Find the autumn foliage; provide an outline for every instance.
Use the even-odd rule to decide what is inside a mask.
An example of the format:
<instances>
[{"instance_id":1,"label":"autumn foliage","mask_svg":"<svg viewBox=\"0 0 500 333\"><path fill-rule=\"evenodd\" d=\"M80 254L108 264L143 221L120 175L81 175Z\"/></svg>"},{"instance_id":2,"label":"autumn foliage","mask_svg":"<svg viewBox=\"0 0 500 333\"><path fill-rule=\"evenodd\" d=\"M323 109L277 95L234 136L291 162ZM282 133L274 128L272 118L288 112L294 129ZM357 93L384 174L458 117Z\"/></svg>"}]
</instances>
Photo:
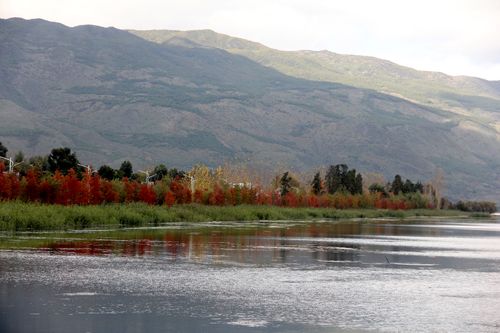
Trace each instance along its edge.
<instances>
[{"instance_id":1,"label":"autumn foliage","mask_svg":"<svg viewBox=\"0 0 500 333\"><path fill-rule=\"evenodd\" d=\"M162 182L162 187L157 184L145 184L126 178L119 180L107 180L96 174L85 173L80 176L72 169L65 175L57 171L53 174L42 174L31 168L24 176L5 172L5 166L0 162L0 201L18 200L28 202L37 202L47 204L74 205L97 205L109 203L120 203L141 202L151 205L162 204L168 207L191 203L220 206L253 205L272 205L290 207L316 207L342 209L357 208L370 208L400 210L418 208L411 202L405 201L404 197L384 197L379 194L319 194L291 191L282 196L278 190L264 190L258 187L242 186L232 186L224 183L216 184L207 190L198 188L191 192L188 180L178 178Z\"/></svg>"}]
</instances>

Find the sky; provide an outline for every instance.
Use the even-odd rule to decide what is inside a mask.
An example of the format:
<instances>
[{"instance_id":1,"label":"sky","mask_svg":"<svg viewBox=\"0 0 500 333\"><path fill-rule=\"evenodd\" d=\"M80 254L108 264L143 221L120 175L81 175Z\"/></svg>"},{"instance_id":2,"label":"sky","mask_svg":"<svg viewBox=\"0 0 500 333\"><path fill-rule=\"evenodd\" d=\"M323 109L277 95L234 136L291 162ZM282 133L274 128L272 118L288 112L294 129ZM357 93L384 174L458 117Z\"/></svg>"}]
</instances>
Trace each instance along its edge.
<instances>
[{"instance_id":1,"label":"sky","mask_svg":"<svg viewBox=\"0 0 500 333\"><path fill-rule=\"evenodd\" d=\"M283 50L328 50L339 53L374 56L421 70L438 71L453 75L470 75L500 81L500 1L496 0L329 0L160 0L0 0L0 17L41 18L71 26L88 24L125 29L169 29L178 30L211 29L218 32L259 42L270 47Z\"/></svg>"}]
</instances>

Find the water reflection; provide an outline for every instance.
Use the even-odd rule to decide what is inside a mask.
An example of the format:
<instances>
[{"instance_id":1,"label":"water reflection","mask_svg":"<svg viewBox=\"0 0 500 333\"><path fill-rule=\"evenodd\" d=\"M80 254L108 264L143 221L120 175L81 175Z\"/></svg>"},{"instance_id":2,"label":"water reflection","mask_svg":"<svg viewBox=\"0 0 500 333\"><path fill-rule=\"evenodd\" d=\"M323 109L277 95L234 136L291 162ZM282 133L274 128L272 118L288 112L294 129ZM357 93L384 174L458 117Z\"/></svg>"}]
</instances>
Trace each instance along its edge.
<instances>
[{"instance_id":1,"label":"water reflection","mask_svg":"<svg viewBox=\"0 0 500 333\"><path fill-rule=\"evenodd\" d=\"M500 326L498 311L500 302L500 224L493 221L420 220L401 224L394 221L368 221L320 222L172 224L163 228L89 232L21 234L0 239L0 282L0 332L211 332L343 332L347 331L456 332L496 332Z\"/></svg>"},{"instance_id":2,"label":"water reflection","mask_svg":"<svg viewBox=\"0 0 500 333\"><path fill-rule=\"evenodd\" d=\"M480 265L487 269L491 263L480 261L500 259L500 228L498 223L482 223L466 221L459 223L432 221L417 221L401 224L384 221L373 222L361 221L348 222L280 223L220 223L172 225L164 228L108 231L60 234L26 235L17 238L14 245L12 239L3 241L2 247L25 247L56 254L66 254L96 256L116 255L134 257L148 256L167 257L172 260L184 260L224 264L234 264L273 265L277 263L288 264L316 264L340 266L345 265L409 265L456 267L458 259L471 258L470 265L462 262L460 266L467 268Z\"/></svg>"}]
</instances>

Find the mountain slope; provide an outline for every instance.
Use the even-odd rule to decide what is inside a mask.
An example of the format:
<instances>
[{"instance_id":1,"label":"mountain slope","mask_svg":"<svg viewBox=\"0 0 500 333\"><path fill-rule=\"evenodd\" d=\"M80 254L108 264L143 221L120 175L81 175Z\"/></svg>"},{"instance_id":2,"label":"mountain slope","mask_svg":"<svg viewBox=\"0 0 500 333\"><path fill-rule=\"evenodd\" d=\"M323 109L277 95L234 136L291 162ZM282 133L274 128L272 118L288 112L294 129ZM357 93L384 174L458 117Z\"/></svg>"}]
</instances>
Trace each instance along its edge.
<instances>
[{"instance_id":1,"label":"mountain slope","mask_svg":"<svg viewBox=\"0 0 500 333\"><path fill-rule=\"evenodd\" d=\"M365 56L342 55L327 51L281 51L272 49L260 44L214 32L210 30L184 31L151 30L149 31L130 31L138 36L157 43L170 44L182 40L193 45L223 49L231 53L245 56L261 64L275 69L285 74L310 80L333 82L364 88L372 89L407 99L426 106L435 107L460 115L464 120L480 124L481 129L500 138L500 81L489 81L473 77L444 75L443 73L419 71L384 60Z\"/></svg>"},{"instance_id":2,"label":"mountain slope","mask_svg":"<svg viewBox=\"0 0 500 333\"><path fill-rule=\"evenodd\" d=\"M8 19L0 22L0 139L11 151L22 150L29 155L48 153L50 148L64 145L73 148L84 163L117 165L124 159L130 159L136 167L147 167L162 162L170 166L187 167L199 162L215 165L234 158L272 164L285 164L299 169L334 163L346 163L362 171L384 172L388 177L398 173L414 179L430 179L438 167L446 171L449 192L454 198L466 196L494 198L500 181L495 171L500 165L500 149L493 132L475 121L470 121L457 114L418 104L393 96L337 83L313 81L292 77L243 57L216 48L198 47L198 42L179 37L167 44L158 44L117 29L86 26L72 28L41 20Z\"/></svg>"}]
</instances>

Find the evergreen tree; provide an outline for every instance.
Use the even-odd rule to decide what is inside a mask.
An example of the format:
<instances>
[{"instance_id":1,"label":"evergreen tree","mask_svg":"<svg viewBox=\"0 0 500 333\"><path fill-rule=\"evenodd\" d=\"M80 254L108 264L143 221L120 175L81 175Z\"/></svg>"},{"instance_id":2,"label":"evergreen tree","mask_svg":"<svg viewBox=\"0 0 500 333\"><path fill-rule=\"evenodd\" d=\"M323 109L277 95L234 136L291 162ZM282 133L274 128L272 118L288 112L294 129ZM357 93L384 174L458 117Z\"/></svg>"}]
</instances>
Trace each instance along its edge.
<instances>
[{"instance_id":1,"label":"evergreen tree","mask_svg":"<svg viewBox=\"0 0 500 333\"><path fill-rule=\"evenodd\" d=\"M131 178L133 173L133 169L132 165L130 161L127 160L123 162L122 163L118 171L118 174L120 178L125 178L123 177Z\"/></svg>"},{"instance_id":2,"label":"evergreen tree","mask_svg":"<svg viewBox=\"0 0 500 333\"><path fill-rule=\"evenodd\" d=\"M415 185L411 180L407 179L404 183L401 190L403 194L412 193L416 192Z\"/></svg>"},{"instance_id":3,"label":"evergreen tree","mask_svg":"<svg viewBox=\"0 0 500 333\"><path fill-rule=\"evenodd\" d=\"M356 176L355 183L355 192L352 194L362 194L363 192L363 181L362 176L359 172Z\"/></svg>"},{"instance_id":4,"label":"evergreen tree","mask_svg":"<svg viewBox=\"0 0 500 333\"><path fill-rule=\"evenodd\" d=\"M186 178L186 172L182 170L178 170L177 168L173 168L169 170L168 173L169 178L173 180L178 179L183 179L185 176Z\"/></svg>"},{"instance_id":5,"label":"evergreen tree","mask_svg":"<svg viewBox=\"0 0 500 333\"><path fill-rule=\"evenodd\" d=\"M75 154L71 152L71 148L64 147L62 148L57 148L53 149L48 157L49 170L53 173L57 170L66 175L70 169L77 171L79 162Z\"/></svg>"},{"instance_id":6,"label":"evergreen tree","mask_svg":"<svg viewBox=\"0 0 500 333\"><path fill-rule=\"evenodd\" d=\"M280 190L281 196L285 196L286 194L290 192L291 186L292 177L289 176L289 172L285 172L281 178L280 181Z\"/></svg>"},{"instance_id":7,"label":"evergreen tree","mask_svg":"<svg viewBox=\"0 0 500 333\"><path fill-rule=\"evenodd\" d=\"M344 164L340 164L333 166L332 164L329 168L325 178L326 189L329 194L333 194L336 192L348 192L352 194L362 193L362 178L361 174L357 174L355 169L349 170L348 166Z\"/></svg>"},{"instance_id":8,"label":"evergreen tree","mask_svg":"<svg viewBox=\"0 0 500 333\"><path fill-rule=\"evenodd\" d=\"M6 157L7 151L8 153L8 150L2 143L1 141L0 143L0 157Z\"/></svg>"},{"instance_id":9,"label":"evergreen tree","mask_svg":"<svg viewBox=\"0 0 500 333\"><path fill-rule=\"evenodd\" d=\"M397 195L402 191L403 185L402 179L400 175L396 175L391 185L391 192L395 195Z\"/></svg>"},{"instance_id":10,"label":"evergreen tree","mask_svg":"<svg viewBox=\"0 0 500 333\"><path fill-rule=\"evenodd\" d=\"M424 190L423 184L419 181L415 184L415 190L421 193L422 194Z\"/></svg>"},{"instance_id":11,"label":"evergreen tree","mask_svg":"<svg viewBox=\"0 0 500 333\"><path fill-rule=\"evenodd\" d=\"M168 175L168 170L164 164L160 164L154 168L153 173L155 175L154 179L157 180L161 180L163 177Z\"/></svg>"},{"instance_id":12,"label":"evergreen tree","mask_svg":"<svg viewBox=\"0 0 500 333\"><path fill-rule=\"evenodd\" d=\"M373 183L375 184L371 184L368 189L369 189L369 192L373 194L377 193L381 193L383 197L387 197L388 194L387 193L385 186L382 185L377 183Z\"/></svg>"},{"instance_id":13,"label":"evergreen tree","mask_svg":"<svg viewBox=\"0 0 500 333\"><path fill-rule=\"evenodd\" d=\"M328 170L327 174L325 176L325 182L327 191L329 194L333 194L339 190L342 185L344 185L342 181L343 176L346 172L347 166L345 165L331 165Z\"/></svg>"},{"instance_id":14,"label":"evergreen tree","mask_svg":"<svg viewBox=\"0 0 500 333\"><path fill-rule=\"evenodd\" d=\"M24 161L24 153L21 151L20 151L15 155L14 160L15 163L20 163Z\"/></svg>"},{"instance_id":15,"label":"evergreen tree","mask_svg":"<svg viewBox=\"0 0 500 333\"><path fill-rule=\"evenodd\" d=\"M321 180L320 176L320 172L317 172L315 175L313 180L311 184L312 186L312 190L315 195L317 195L321 194L322 188Z\"/></svg>"},{"instance_id":16,"label":"evergreen tree","mask_svg":"<svg viewBox=\"0 0 500 333\"><path fill-rule=\"evenodd\" d=\"M98 173L101 178L108 180L113 180L115 177L116 171L111 167L107 165L103 165L98 169Z\"/></svg>"},{"instance_id":17,"label":"evergreen tree","mask_svg":"<svg viewBox=\"0 0 500 333\"><path fill-rule=\"evenodd\" d=\"M346 191L352 194L355 194L357 190L356 187L356 171L357 170L353 169L346 172L343 182Z\"/></svg>"}]
</instances>

